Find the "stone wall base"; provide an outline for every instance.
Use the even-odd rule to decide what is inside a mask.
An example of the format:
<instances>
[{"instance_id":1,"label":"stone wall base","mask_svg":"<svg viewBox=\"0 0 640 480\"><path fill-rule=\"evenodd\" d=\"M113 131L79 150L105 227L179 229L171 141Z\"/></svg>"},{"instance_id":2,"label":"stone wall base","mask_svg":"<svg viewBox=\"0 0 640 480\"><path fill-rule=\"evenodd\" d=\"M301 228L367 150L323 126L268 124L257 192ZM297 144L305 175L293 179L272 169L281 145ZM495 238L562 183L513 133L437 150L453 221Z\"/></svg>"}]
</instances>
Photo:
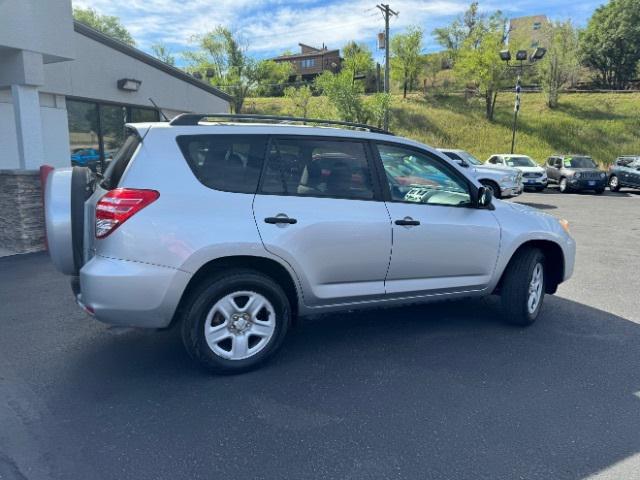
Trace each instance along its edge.
<instances>
[{"instance_id":1,"label":"stone wall base","mask_svg":"<svg viewBox=\"0 0 640 480\"><path fill-rule=\"evenodd\" d=\"M6 170L0 170L0 248L17 253L24 253L45 250L45 238L44 215L42 200L42 192L39 171Z\"/></svg>"}]
</instances>

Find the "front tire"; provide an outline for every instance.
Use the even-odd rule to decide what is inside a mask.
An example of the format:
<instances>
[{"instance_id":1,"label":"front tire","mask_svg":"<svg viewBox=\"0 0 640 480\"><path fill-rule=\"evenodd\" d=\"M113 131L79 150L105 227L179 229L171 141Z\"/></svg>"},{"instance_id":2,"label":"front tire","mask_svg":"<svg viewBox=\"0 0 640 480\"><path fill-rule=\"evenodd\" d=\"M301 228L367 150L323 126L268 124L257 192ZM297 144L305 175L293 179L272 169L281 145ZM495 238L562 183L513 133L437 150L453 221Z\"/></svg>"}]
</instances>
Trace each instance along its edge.
<instances>
[{"instance_id":1,"label":"front tire","mask_svg":"<svg viewBox=\"0 0 640 480\"><path fill-rule=\"evenodd\" d=\"M291 311L288 298L280 286L270 278L258 272L250 270L234 270L205 279L199 289L187 300L182 321L182 338L186 349L190 356L211 372L221 374L231 374L244 372L259 366L271 358L281 345L291 322Z\"/></svg>"},{"instance_id":2,"label":"front tire","mask_svg":"<svg viewBox=\"0 0 640 480\"><path fill-rule=\"evenodd\" d=\"M528 326L535 322L541 310L545 294L545 259L543 253L538 248L527 248L517 252L511 260L504 274L502 281L501 301L504 318L507 323L520 326Z\"/></svg>"},{"instance_id":3,"label":"front tire","mask_svg":"<svg viewBox=\"0 0 640 480\"><path fill-rule=\"evenodd\" d=\"M569 190L568 183L567 179L564 177L560 179L559 185L559 189L561 193L568 193Z\"/></svg>"},{"instance_id":4,"label":"front tire","mask_svg":"<svg viewBox=\"0 0 640 480\"><path fill-rule=\"evenodd\" d=\"M618 177L615 175L611 175L610 179L609 180L609 187L610 191L614 192L618 192L620 190L620 186Z\"/></svg>"},{"instance_id":5,"label":"front tire","mask_svg":"<svg viewBox=\"0 0 640 480\"><path fill-rule=\"evenodd\" d=\"M499 185L496 183L492 181L488 180L481 180L480 183L484 186L491 189L493 194L493 198L501 199L502 197L501 191Z\"/></svg>"}]
</instances>

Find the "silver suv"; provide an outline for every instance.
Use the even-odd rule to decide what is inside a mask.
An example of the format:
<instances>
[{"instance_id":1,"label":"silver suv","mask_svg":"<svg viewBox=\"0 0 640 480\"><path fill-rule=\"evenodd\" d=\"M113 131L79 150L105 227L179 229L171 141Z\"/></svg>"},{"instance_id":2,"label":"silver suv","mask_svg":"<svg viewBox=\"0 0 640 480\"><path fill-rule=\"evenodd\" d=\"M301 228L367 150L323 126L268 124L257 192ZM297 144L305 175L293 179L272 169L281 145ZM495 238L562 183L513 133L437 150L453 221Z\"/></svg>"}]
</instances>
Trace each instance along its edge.
<instances>
[{"instance_id":1,"label":"silver suv","mask_svg":"<svg viewBox=\"0 0 640 480\"><path fill-rule=\"evenodd\" d=\"M523 174L518 169L506 166L498 167L484 164L470 153L463 150L445 149L438 150L461 166L469 169L470 173L483 185L491 189L494 196L500 198L514 197L520 195L524 189L522 179Z\"/></svg>"},{"instance_id":2,"label":"silver suv","mask_svg":"<svg viewBox=\"0 0 640 480\"><path fill-rule=\"evenodd\" d=\"M127 138L101 179L82 167L55 170L48 178L45 191L46 224L51 258L58 269L71 276L77 302L90 314L109 324L154 328L180 327L187 352L210 370L222 373L242 372L264 362L280 347L293 317L330 312L500 294L505 320L516 325L529 325L537 319L546 293L552 294L573 272L575 244L567 231L566 222L527 207L492 199L491 191L447 157L425 145L366 126L351 124L336 129L305 119L306 125L271 123L272 117L209 115L182 115L167 123L127 124Z\"/></svg>"}]
</instances>

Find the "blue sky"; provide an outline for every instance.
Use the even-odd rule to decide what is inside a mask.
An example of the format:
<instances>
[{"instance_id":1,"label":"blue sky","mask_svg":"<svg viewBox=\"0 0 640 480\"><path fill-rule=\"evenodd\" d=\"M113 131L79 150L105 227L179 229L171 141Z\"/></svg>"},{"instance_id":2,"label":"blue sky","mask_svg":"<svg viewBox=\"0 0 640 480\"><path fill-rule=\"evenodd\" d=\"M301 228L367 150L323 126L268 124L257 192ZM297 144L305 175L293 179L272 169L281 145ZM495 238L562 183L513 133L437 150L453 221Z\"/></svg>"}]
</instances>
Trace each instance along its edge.
<instances>
[{"instance_id":1,"label":"blue sky","mask_svg":"<svg viewBox=\"0 0 640 480\"><path fill-rule=\"evenodd\" d=\"M375 7L376 0L336 1L332 0L138 0L73 0L74 6L91 7L101 13L118 16L134 37L142 50L149 51L151 44L163 41L176 55L180 64L179 52L194 48L193 36L206 32L221 24L240 34L251 52L259 58L267 58L288 50L298 50L298 41L320 47L323 43L332 48L341 48L349 39L367 43L379 59L383 55L375 50L375 36L384 26L381 14ZM425 32L424 52L440 49L430 34L434 28L445 25L467 8L471 0L386 0L400 14L391 21L392 34L413 25L421 26ZM545 14L553 19L571 19L579 25L584 25L596 7L606 0L555 1L547 0L514 0L508 1L488 0L480 3L481 10L488 13L500 9L508 18L536 14Z\"/></svg>"}]
</instances>

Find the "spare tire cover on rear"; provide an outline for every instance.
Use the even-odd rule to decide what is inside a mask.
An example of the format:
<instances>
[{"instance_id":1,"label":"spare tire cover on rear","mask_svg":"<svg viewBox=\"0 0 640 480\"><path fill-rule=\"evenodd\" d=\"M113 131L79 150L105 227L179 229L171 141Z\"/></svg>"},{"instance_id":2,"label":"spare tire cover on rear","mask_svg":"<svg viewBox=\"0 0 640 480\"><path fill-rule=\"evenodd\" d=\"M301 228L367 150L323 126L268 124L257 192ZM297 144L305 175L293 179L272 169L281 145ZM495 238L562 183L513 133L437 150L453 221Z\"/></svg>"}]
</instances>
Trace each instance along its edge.
<instances>
[{"instance_id":1,"label":"spare tire cover on rear","mask_svg":"<svg viewBox=\"0 0 640 480\"><path fill-rule=\"evenodd\" d=\"M58 270L67 275L77 275L83 263L84 211L84 204L91 194L93 186L93 173L87 167L74 167L54 170L48 177L45 189L45 217L48 247L52 261Z\"/></svg>"}]
</instances>

